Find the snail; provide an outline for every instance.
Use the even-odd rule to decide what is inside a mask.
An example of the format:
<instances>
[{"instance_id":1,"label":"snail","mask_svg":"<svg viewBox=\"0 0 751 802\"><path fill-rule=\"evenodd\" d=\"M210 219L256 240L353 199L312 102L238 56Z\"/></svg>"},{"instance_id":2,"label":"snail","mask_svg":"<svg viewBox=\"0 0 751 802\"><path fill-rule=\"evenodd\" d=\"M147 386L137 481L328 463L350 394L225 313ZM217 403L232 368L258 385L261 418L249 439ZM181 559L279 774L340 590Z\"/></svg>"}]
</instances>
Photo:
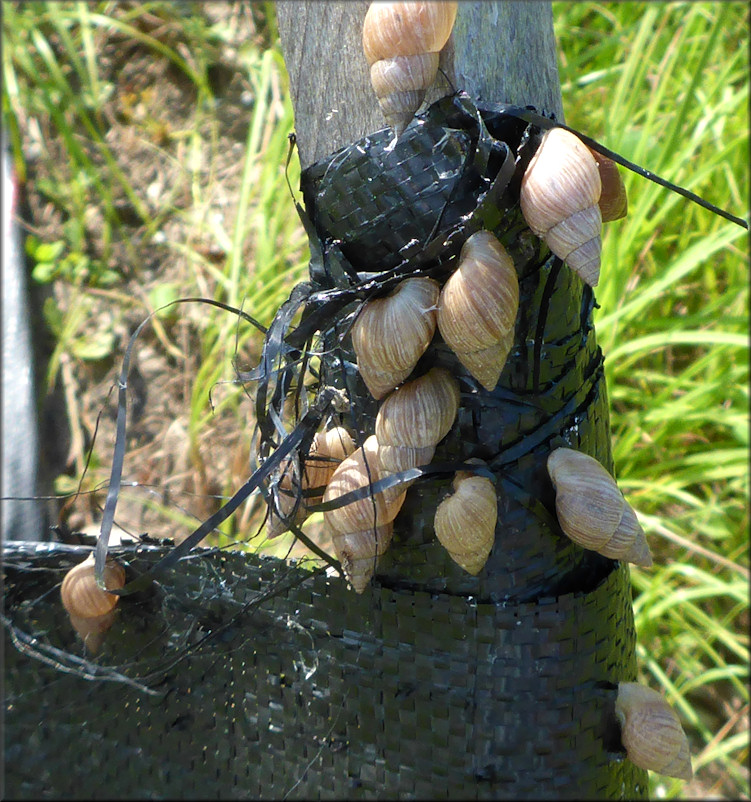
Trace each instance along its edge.
<instances>
[{"instance_id":1,"label":"snail","mask_svg":"<svg viewBox=\"0 0 751 802\"><path fill-rule=\"evenodd\" d=\"M603 223L623 218L627 215L628 203L625 186L617 165L613 160L589 148L596 162L601 181L601 193L598 203Z\"/></svg>"},{"instance_id":2,"label":"snail","mask_svg":"<svg viewBox=\"0 0 751 802\"><path fill-rule=\"evenodd\" d=\"M96 654L101 647L105 634L114 621L118 596L108 593L97 586L95 576L95 561L92 553L83 562L70 569L64 577L61 588L61 600L69 615L72 626L83 640L86 647L92 654ZM104 570L104 581L107 589L119 589L125 585L125 572L122 566L113 559L107 558Z\"/></svg>"},{"instance_id":3,"label":"snail","mask_svg":"<svg viewBox=\"0 0 751 802\"><path fill-rule=\"evenodd\" d=\"M382 404L376 418L375 430L378 446L379 469L387 473L393 473L430 463L437 444L449 433L458 412L460 396L458 381L444 368L434 367L421 377L409 381L390 394Z\"/></svg>"},{"instance_id":4,"label":"snail","mask_svg":"<svg viewBox=\"0 0 751 802\"><path fill-rule=\"evenodd\" d=\"M370 67L371 83L387 122L400 135L424 99L426 91L433 83L438 71L439 55L451 35L458 7L458 2L372 2L369 7L363 25L363 51Z\"/></svg>"},{"instance_id":5,"label":"snail","mask_svg":"<svg viewBox=\"0 0 751 802\"><path fill-rule=\"evenodd\" d=\"M495 388L513 342L519 299L518 279L512 259L495 236L488 231L479 231L468 238L461 249L458 267L445 284L438 300L438 326L442 337L470 373L490 392Z\"/></svg>"},{"instance_id":6,"label":"snail","mask_svg":"<svg viewBox=\"0 0 751 802\"><path fill-rule=\"evenodd\" d=\"M453 483L454 492L442 501L436 509L434 520L435 533L441 543L455 562L470 574L476 575L486 563L494 542L497 517L497 503L495 487L488 478L461 471L456 473Z\"/></svg>"},{"instance_id":7,"label":"snail","mask_svg":"<svg viewBox=\"0 0 751 802\"><path fill-rule=\"evenodd\" d=\"M558 448L548 456L547 469L556 490L556 512L561 529L572 540L583 547L597 552L611 559L627 561L647 567L652 566L652 557L643 531L633 510L623 496L615 481L603 466L593 457L568 448Z\"/></svg>"},{"instance_id":8,"label":"snail","mask_svg":"<svg viewBox=\"0 0 751 802\"><path fill-rule=\"evenodd\" d=\"M279 492L276 496L275 501L283 517L279 517L273 509L273 505L269 503L269 516L267 526L267 537L271 539L285 532L290 527L287 519L297 507L294 517L294 523L299 526L308 516L307 508L320 502L325 488L334 471L343 459L354 451L355 444L347 430L342 427L335 427L325 432L318 432L314 437L307 457L303 463L301 483L297 471L295 459L290 458L283 461L280 467ZM299 489L303 494L298 501Z\"/></svg>"},{"instance_id":9,"label":"snail","mask_svg":"<svg viewBox=\"0 0 751 802\"><path fill-rule=\"evenodd\" d=\"M404 500L405 490L398 488L392 488L387 491L369 495L359 500L323 513L325 526L331 536L335 551L346 577L357 593L362 593L374 572L376 557L382 555L387 549L393 535L393 521ZM381 476L378 466L378 444L375 435L370 435L362 446L341 462L332 475L323 497L324 502L332 501L351 491L367 486L377 481Z\"/></svg>"},{"instance_id":10,"label":"snail","mask_svg":"<svg viewBox=\"0 0 751 802\"><path fill-rule=\"evenodd\" d=\"M404 280L387 296L369 301L364 306L352 327L352 341L361 375L373 397L379 399L407 378L431 341L436 327L436 305L440 290L439 284L434 279L418 277Z\"/></svg>"},{"instance_id":11,"label":"snail","mask_svg":"<svg viewBox=\"0 0 751 802\"><path fill-rule=\"evenodd\" d=\"M677 716L659 692L634 682L619 682L615 707L615 713L621 727L621 740L628 757L636 766L668 776L688 780L693 777L688 740Z\"/></svg>"},{"instance_id":12,"label":"snail","mask_svg":"<svg viewBox=\"0 0 751 802\"><path fill-rule=\"evenodd\" d=\"M520 200L522 215L532 231L543 239L554 254L562 259L591 287L595 287L599 279L600 266L602 217L598 203L601 195L602 184L596 160L590 150L572 133L559 127L546 131L522 178Z\"/></svg>"}]
</instances>

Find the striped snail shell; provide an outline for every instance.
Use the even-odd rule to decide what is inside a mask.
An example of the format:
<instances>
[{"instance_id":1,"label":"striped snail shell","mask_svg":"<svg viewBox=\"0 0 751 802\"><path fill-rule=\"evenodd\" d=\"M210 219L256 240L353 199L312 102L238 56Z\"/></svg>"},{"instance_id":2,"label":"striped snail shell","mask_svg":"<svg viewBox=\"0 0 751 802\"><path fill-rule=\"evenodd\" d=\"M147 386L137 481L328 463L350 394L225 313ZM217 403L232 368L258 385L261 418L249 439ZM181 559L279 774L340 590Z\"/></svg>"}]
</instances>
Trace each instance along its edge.
<instances>
[{"instance_id":1,"label":"striped snail shell","mask_svg":"<svg viewBox=\"0 0 751 802\"><path fill-rule=\"evenodd\" d=\"M394 473L430 463L437 444L449 433L458 412L460 396L459 384L447 369L434 367L423 376L406 383L390 394L382 404L377 415L375 429L378 446L379 468L387 473Z\"/></svg>"},{"instance_id":2,"label":"striped snail shell","mask_svg":"<svg viewBox=\"0 0 751 802\"><path fill-rule=\"evenodd\" d=\"M433 83L438 71L439 55L451 34L458 7L458 2L372 2L369 7L363 24L363 49L370 68L371 83L388 124L395 128L397 135L401 134L424 99L426 91Z\"/></svg>"},{"instance_id":3,"label":"striped snail shell","mask_svg":"<svg viewBox=\"0 0 751 802\"><path fill-rule=\"evenodd\" d=\"M346 577L357 593L363 592L374 572L376 557L382 555L390 544L393 532L393 521L404 500L405 493L403 489L392 488L388 491L373 494L344 506L323 513L325 526L332 539L335 551ZM375 483L381 476L378 466L378 445L375 435L370 435L362 446L345 459L334 472L323 496L324 502L332 501L349 492Z\"/></svg>"},{"instance_id":4,"label":"striped snail shell","mask_svg":"<svg viewBox=\"0 0 751 802\"><path fill-rule=\"evenodd\" d=\"M570 539L587 549L593 550L611 559L627 561L647 567L652 566L652 559L646 538L633 510L623 496L615 481L603 466L594 458L581 452L566 448L558 448L548 456L547 469L556 490L556 512L561 529Z\"/></svg>"},{"instance_id":5,"label":"striped snail shell","mask_svg":"<svg viewBox=\"0 0 751 802\"><path fill-rule=\"evenodd\" d=\"M688 740L677 716L661 694L646 686L631 682L620 682L618 686L615 713L621 727L621 741L631 762L643 769L654 771L667 776L688 780L693 777Z\"/></svg>"},{"instance_id":6,"label":"striped snail shell","mask_svg":"<svg viewBox=\"0 0 751 802\"><path fill-rule=\"evenodd\" d=\"M523 216L533 232L544 239L551 251L566 262L589 286L595 287L599 279L600 266L602 217L598 203L601 195L601 179L595 158L587 147L572 133L559 127L545 131L537 151L531 160L522 179L520 201Z\"/></svg>"},{"instance_id":7,"label":"striped snail shell","mask_svg":"<svg viewBox=\"0 0 751 802\"><path fill-rule=\"evenodd\" d=\"M462 471L456 473L453 483L454 492L442 501L438 506L435 513L434 524L436 535L453 560L471 575L477 575L486 563L494 542L497 519L497 501L495 487L488 478Z\"/></svg>"},{"instance_id":8,"label":"striped snail shell","mask_svg":"<svg viewBox=\"0 0 751 802\"><path fill-rule=\"evenodd\" d=\"M628 201L625 186L617 164L613 160L590 148L592 154L596 162L600 176L602 189L598 203L603 223L612 221L626 217L628 210Z\"/></svg>"},{"instance_id":9,"label":"striped snail shell","mask_svg":"<svg viewBox=\"0 0 751 802\"><path fill-rule=\"evenodd\" d=\"M269 515L266 535L271 540L289 529L288 519L297 506L293 521L298 527L308 516L307 508L320 502L326 487L334 471L343 459L354 451L355 444L347 430L342 427L335 427L325 432L317 432L313 439L307 458L303 461L301 481L297 469L297 464L295 458L289 458L281 463L279 471L279 491L276 497L276 502L283 517L278 516L273 507L273 502L269 504ZM298 501L299 491L303 494ZM313 493L317 489L321 491Z\"/></svg>"},{"instance_id":10,"label":"striped snail shell","mask_svg":"<svg viewBox=\"0 0 751 802\"><path fill-rule=\"evenodd\" d=\"M495 388L513 342L519 299L518 279L512 259L497 238L490 231L478 231L467 239L460 252L459 265L443 287L438 304L438 326L442 337L470 373L490 392Z\"/></svg>"},{"instance_id":11,"label":"striped snail shell","mask_svg":"<svg viewBox=\"0 0 751 802\"><path fill-rule=\"evenodd\" d=\"M403 280L394 290L384 297L367 301L352 327L352 341L361 375L373 397L379 399L407 378L431 341L436 327L436 305L440 290L439 284L431 278L416 277Z\"/></svg>"},{"instance_id":12,"label":"striped snail shell","mask_svg":"<svg viewBox=\"0 0 751 802\"><path fill-rule=\"evenodd\" d=\"M64 607L69 615L72 626L83 640L86 647L92 654L96 654L101 647L105 634L114 621L116 606L120 597L108 593L97 586L95 576L95 561L92 553L83 562L70 569L64 577L61 588L61 599ZM119 589L125 585L125 572L122 566L113 559L108 557L104 570L104 580L106 589Z\"/></svg>"}]
</instances>

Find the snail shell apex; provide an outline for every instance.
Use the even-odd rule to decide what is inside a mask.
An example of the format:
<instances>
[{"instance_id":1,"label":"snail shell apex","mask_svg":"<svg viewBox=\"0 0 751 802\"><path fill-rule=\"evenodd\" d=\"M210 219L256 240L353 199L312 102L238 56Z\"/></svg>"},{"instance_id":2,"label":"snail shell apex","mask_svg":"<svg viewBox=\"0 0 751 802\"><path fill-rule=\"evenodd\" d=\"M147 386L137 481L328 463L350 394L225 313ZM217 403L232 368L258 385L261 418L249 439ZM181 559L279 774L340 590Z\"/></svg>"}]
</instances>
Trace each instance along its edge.
<instances>
[{"instance_id":1,"label":"snail shell apex","mask_svg":"<svg viewBox=\"0 0 751 802\"><path fill-rule=\"evenodd\" d=\"M391 540L393 529L393 520L404 502L405 492L402 488L393 488L364 498L341 507L323 512L324 523L332 538L333 545L346 577L357 593L362 593L374 572L376 557L384 553ZM323 496L324 502L336 499L349 492L375 483L381 476L378 464L378 445L376 436L369 436L363 445L344 460L335 470Z\"/></svg>"},{"instance_id":2,"label":"snail shell apex","mask_svg":"<svg viewBox=\"0 0 751 802\"><path fill-rule=\"evenodd\" d=\"M537 151L531 160L522 179L520 201L523 216L533 232L544 239L552 252L567 263L589 286L595 287L599 281L602 218L599 206L602 185L597 163L592 153L574 134L560 127L556 127L545 132Z\"/></svg>"},{"instance_id":3,"label":"snail shell apex","mask_svg":"<svg viewBox=\"0 0 751 802\"><path fill-rule=\"evenodd\" d=\"M486 563L494 542L497 519L497 501L495 487L489 479L466 472L458 472L453 483L454 492L440 503L435 512L434 525L436 536L454 561L471 575L477 575Z\"/></svg>"},{"instance_id":4,"label":"snail shell apex","mask_svg":"<svg viewBox=\"0 0 751 802\"><path fill-rule=\"evenodd\" d=\"M631 682L621 682L618 686L615 712L621 727L621 740L629 758L636 766L668 776L688 780L693 777L688 740L677 716L661 694L646 686Z\"/></svg>"},{"instance_id":5,"label":"snail shell apex","mask_svg":"<svg viewBox=\"0 0 751 802\"><path fill-rule=\"evenodd\" d=\"M408 377L432 340L436 325L436 306L440 291L440 285L431 278L417 277L404 280L391 292L382 298L373 299L364 305L352 328L352 341L361 375L373 397L379 400Z\"/></svg>"},{"instance_id":6,"label":"snail shell apex","mask_svg":"<svg viewBox=\"0 0 751 802\"><path fill-rule=\"evenodd\" d=\"M519 301L519 284L513 261L498 239L490 231L478 231L467 239L460 253L458 266L444 286L438 302L438 326L442 337L470 373L490 392L495 388L513 342Z\"/></svg>"},{"instance_id":7,"label":"snail shell apex","mask_svg":"<svg viewBox=\"0 0 751 802\"><path fill-rule=\"evenodd\" d=\"M363 49L371 71L371 83L388 122L400 134L424 99L426 91L432 84L437 74L440 52L450 37L458 7L457 2L372 2L369 7L363 25Z\"/></svg>"},{"instance_id":8,"label":"snail shell apex","mask_svg":"<svg viewBox=\"0 0 751 802\"><path fill-rule=\"evenodd\" d=\"M556 512L562 531L572 540L585 548L596 551L610 559L623 560L647 567L653 564L646 538L633 510L623 496L615 481L602 465L593 457L572 449L558 448L548 456L547 469L556 491Z\"/></svg>"}]
</instances>

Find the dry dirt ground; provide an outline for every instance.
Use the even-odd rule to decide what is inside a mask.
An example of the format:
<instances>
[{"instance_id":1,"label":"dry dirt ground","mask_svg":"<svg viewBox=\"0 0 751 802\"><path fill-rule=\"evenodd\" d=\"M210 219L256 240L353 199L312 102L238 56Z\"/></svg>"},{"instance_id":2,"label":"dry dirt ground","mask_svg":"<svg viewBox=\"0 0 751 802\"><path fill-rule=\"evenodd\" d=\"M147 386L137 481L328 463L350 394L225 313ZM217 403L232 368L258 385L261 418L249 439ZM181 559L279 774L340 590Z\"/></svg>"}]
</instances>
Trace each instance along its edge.
<instances>
[{"instance_id":1,"label":"dry dirt ground","mask_svg":"<svg viewBox=\"0 0 751 802\"><path fill-rule=\"evenodd\" d=\"M38 384L44 390L45 373L57 341L41 321L45 295L63 317L79 311L66 344L58 345L59 365L55 389L46 394L43 427L43 474L47 487L55 483L58 490L74 491L85 468L91 443L95 446L82 485L83 492L54 505L53 522L73 531L98 532L113 452L117 395L115 387L128 339L151 310L159 288L173 287L177 296L216 297L216 269L227 260L227 252L211 234L207 222L217 217L228 232L234 223L253 95L237 56L244 42L262 41L267 32L260 5L217 2L201 7L209 20L221 23L231 39L216 48L208 73L216 101L212 116L199 112L196 85L169 61L116 31L100 32L96 43L99 78L114 87L98 112L108 147L139 198L161 222L155 234L150 234L120 184L109 184L120 221L111 242L105 242L104 203L94 194L89 195L84 218L87 256L122 274L123 280L108 288L79 286L60 280L35 289L34 329L38 337ZM140 485L122 490L115 521L128 533L180 539L220 506L223 500L249 477L250 399L215 411L191 443L191 413L196 375L206 367L207 307L185 303L169 316L145 327L136 344L129 382L130 393L127 448L122 482ZM44 190L73 181L66 145L50 122L21 121L27 167L25 228L44 243L61 240L71 215L64 202ZM142 30L190 59L178 25L145 12L136 19ZM259 528L264 505L258 497L239 509L233 534L243 540ZM237 355L243 367L258 361L259 337ZM235 351L231 340L216 358L230 364ZM99 153L82 134L80 141L94 161L103 162ZM280 106L278 85L272 87L271 114ZM232 388L216 386L212 391L214 403ZM253 242L243 245L243 263L248 265Z\"/></svg>"}]
</instances>

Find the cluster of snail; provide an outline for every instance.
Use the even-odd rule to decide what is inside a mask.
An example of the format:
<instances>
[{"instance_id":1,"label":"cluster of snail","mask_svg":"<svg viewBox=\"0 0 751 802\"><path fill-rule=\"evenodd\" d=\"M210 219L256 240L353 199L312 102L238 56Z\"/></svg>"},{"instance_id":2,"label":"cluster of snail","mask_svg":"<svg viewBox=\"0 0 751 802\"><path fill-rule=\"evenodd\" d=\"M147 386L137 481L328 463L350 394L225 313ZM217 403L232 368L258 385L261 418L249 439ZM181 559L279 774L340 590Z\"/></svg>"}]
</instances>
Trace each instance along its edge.
<instances>
[{"instance_id":1,"label":"cluster of snail","mask_svg":"<svg viewBox=\"0 0 751 802\"><path fill-rule=\"evenodd\" d=\"M555 127L543 133L540 144L523 175L520 198L522 215L532 231L588 285L595 288L599 279L602 223L620 219L627 214L626 190L616 164L609 158L587 147L576 135L561 127ZM370 68L372 86L388 124L400 135L422 103L427 90L436 79L440 53L450 38L458 8L457 2L373 2L369 7L363 24L363 49Z\"/></svg>"},{"instance_id":2,"label":"cluster of snail","mask_svg":"<svg viewBox=\"0 0 751 802\"><path fill-rule=\"evenodd\" d=\"M373 397L382 402L375 421L375 432L356 451L351 437L341 427L318 435L297 479L287 462L277 485L289 493L269 519L267 533L272 537L287 528L287 520L302 521L311 496L298 500L292 490L293 485L303 491L311 487L311 460L323 456L330 461L317 466L315 484L324 485L323 502L328 502L394 474L431 463L437 444L450 432L459 410L460 394L458 382L446 368L434 367L418 378L409 378L437 331L481 385L494 389L512 346L519 299L518 281L513 261L497 238L486 230L470 236L459 253L458 265L442 288L434 279L422 277L405 278L386 296L367 301L354 323L351 335L359 372ZM394 520L403 503L409 481L324 513L324 523L347 578L358 593L364 590L374 571L376 557L384 553L391 540ZM473 575L481 571L493 546L497 517L497 500L492 480L466 471L456 474L453 493L440 504L435 515L435 534L457 564Z\"/></svg>"},{"instance_id":3,"label":"cluster of snail","mask_svg":"<svg viewBox=\"0 0 751 802\"><path fill-rule=\"evenodd\" d=\"M513 343L520 290L514 262L498 239L488 230L470 235L461 249L457 267L442 286L431 277L406 278L385 296L366 302L352 326L351 336L360 375L373 397L381 402L373 434L358 448L342 426L316 435L310 454L302 464L287 459L282 468L276 507L270 510L268 532L271 537L286 529L289 521L302 522L311 504L333 501L403 470L429 464L438 444L452 429L461 400L457 381L445 368L435 367L418 378L409 378L437 331L471 375L489 392L495 388ZM587 147L576 135L559 126L545 131L520 183L520 208L528 227L591 288L599 281L602 223L624 217L628 209L624 185L614 161ZM440 52L450 37L458 6L456 2L373 2L368 9L363 30L363 48L370 67L372 85L388 123L400 135L418 109L437 74ZM555 492L556 513L561 532L577 544L610 558L648 567L653 563L643 530L612 476L595 458L569 448L556 448L547 457L547 470ZM637 683L621 682L615 708L628 758L637 766L688 780L692 773L687 739L678 719L661 695ZM377 557L383 554L392 540L393 524L410 485L409 481L324 512L324 520L345 575L356 592L362 593L373 574ZM434 522L435 535L456 563L473 576L481 571L493 547L497 518L497 499L493 481L467 470L455 473L452 493L437 506Z\"/></svg>"}]
</instances>

